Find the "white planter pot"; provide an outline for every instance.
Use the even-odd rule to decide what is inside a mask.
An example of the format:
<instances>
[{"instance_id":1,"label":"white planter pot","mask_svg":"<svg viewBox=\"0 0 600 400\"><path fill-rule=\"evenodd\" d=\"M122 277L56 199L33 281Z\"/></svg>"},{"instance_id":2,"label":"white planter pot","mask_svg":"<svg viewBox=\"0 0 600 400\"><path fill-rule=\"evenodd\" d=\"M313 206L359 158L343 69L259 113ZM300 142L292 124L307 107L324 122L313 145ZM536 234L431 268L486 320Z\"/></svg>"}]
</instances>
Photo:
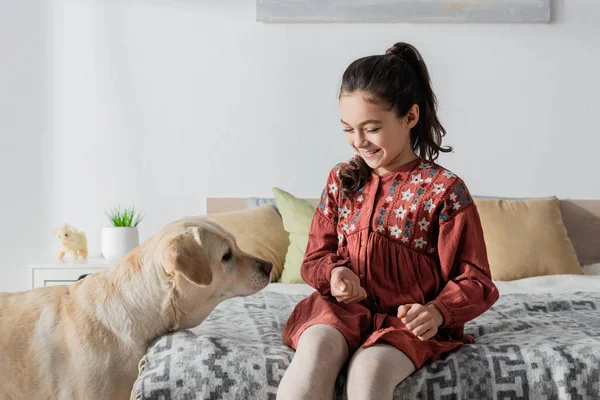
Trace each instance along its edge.
<instances>
[{"instance_id":1,"label":"white planter pot","mask_svg":"<svg viewBox=\"0 0 600 400\"><path fill-rule=\"evenodd\" d=\"M137 227L106 227L102 229L101 242L101 251L104 258L108 260L117 260L125 256L132 250L139 245L139 236Z\"/></svg>"}]
</instances>

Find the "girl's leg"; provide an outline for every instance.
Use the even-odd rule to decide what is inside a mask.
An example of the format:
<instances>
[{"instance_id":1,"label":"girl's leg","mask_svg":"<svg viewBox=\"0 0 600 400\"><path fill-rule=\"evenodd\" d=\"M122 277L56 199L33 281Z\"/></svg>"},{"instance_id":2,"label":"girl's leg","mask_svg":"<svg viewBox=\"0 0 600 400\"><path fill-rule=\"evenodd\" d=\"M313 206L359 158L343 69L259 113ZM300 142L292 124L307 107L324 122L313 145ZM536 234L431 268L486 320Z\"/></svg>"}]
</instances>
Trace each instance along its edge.
<instances>
[{"instance_id":1,"label":"girl's leg","mask_svg":"<svg viewBox=\"0 0 600 400\"><path fill-rule=\"evenodd\" d=\"M278 388L277 399L288 400L304 399L317 400L321 399L330 400L334 397L335 382L339 373L349 356L348 345L343 335L336 329L327 325L319 324L310 327L304 331L300 337L294 357L290 365L284 374Z\"/></svg>"},{"instance_id":2,"label":"girl's leg","mask_svg":"<svg viewBox=\"0 0 600 400\"><path fill-rule=\"evenodd\" d=\"M397 385L409 376L415 371L415 367L409 358L401 351L390 345L384 344L376 344L371 347L358 349L351 359L349 364L346 389L349 400L357 399L364 400L373 399L384 400L393 398L393 393Z\"/></svg>"}]
</instances>

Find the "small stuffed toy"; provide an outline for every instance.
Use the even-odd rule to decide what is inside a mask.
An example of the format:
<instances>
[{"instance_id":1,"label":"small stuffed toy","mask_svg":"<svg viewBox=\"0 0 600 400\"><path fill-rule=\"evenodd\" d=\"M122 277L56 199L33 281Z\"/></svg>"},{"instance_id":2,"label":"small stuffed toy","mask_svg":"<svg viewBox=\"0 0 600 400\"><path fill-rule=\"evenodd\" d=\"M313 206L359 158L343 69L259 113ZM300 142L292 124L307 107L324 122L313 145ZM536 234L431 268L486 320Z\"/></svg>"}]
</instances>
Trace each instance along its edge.
<instances>
[{"instance_id":1,"label":"small stuffed toy","mask_svg":"<svg viewBox=\"0 0 600 400\"><path fill-rule=\"evenodd\" d=\"M87 259L88 252L87 245L87 239L84 233L65 223L62 227L53 230L53 234L59 239L59 249L57 257L61 261L66 253L70 253L75 261L80 257L83 259Z\"/></svg>"}]
</instances>

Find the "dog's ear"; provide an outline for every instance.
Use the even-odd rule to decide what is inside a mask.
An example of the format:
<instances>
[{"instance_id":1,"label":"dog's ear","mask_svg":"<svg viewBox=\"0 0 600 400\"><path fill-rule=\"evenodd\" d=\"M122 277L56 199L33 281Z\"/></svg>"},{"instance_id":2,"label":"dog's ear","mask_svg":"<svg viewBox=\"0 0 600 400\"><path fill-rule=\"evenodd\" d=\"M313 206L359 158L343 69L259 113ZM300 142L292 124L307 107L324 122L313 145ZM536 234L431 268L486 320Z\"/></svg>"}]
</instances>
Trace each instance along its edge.
<instances>
[{"instance_id":1,"label":"dog's ear","mask_svg":"<svg viewBox=\"0 0 600 400\"><path fill-rule=\"evenodd\" d=\"M163 266L168 274L172 274L176 272L181 274L188 280L198 285L205 286L209 285L212 281L212 272L208 255L201 240L201 233L199 227L194 227L180 234L168 244L163 261Z\"/></svg>"}]
</instances>

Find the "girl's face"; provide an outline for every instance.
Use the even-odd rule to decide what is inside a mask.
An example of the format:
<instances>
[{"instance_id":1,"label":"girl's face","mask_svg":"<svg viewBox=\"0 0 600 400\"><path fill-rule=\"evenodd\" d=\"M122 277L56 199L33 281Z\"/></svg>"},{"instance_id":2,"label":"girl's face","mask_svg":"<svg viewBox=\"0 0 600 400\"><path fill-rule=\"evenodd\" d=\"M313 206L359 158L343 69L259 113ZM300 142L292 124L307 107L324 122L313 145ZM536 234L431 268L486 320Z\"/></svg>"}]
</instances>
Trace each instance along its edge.
<instances>
[{"instance_id":1,"label":"girl's face","mask_svg":"<svg viewBox=\"0 0 600 400\"><path fill-rule=\"evenodd\" d=\"M405 117L398 118L394 110L389 110L372 101L372 96L362 90L350 93L343 93L340 98L340 105L341 121L349 144L365 161L370 168L378 175L382 175L399 167L415 159L416 155L413 150L410 143L410 129L414 127L418 121L419 115L418 105L413 105Z\"/></svg>"}]
</instances>

